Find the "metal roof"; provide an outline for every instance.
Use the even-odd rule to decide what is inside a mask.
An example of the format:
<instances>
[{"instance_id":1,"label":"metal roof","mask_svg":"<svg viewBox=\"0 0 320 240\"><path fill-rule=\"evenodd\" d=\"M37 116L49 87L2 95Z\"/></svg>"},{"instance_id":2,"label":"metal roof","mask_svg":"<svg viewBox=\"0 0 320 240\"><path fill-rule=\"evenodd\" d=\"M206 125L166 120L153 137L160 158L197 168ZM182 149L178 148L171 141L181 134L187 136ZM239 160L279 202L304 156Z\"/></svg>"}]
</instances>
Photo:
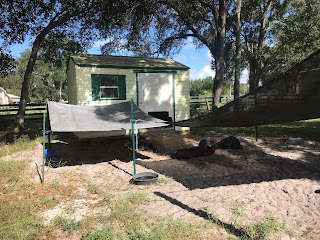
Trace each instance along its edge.
<instances>
[{"instance_id":1,"label":"metal roof","mask_svg":"<svg viewBox=\"0 0 320 240\"><path fill-rule=\"evenodd\" d=\"M71 58L75 64L81 67L88 67L115 68L138 69L152 69L159 70L163 69L176 70L187 70L190 68L182 64L171 59L159 58L135 57L123 56L101 55L85 54L87 55L71 56Z\"/></svg>"}]
</instances>

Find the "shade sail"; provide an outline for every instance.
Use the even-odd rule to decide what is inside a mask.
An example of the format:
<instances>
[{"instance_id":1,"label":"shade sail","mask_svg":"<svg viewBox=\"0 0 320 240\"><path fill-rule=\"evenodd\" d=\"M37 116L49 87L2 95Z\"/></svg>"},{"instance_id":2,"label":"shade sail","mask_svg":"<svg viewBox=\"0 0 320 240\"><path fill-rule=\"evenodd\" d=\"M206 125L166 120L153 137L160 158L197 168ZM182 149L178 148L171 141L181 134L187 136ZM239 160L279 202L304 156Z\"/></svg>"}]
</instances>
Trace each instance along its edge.
<instances>
[{"instance_id":1,"label":"shade sail","mask_svg":"<svg viewBox=\"0 0 320 240\"><path fill-rule=\"evenodd\" d=\"M48 105L49 117L51 130L55 132L95 132L119 130L126 130L131 129L131 101L111 105L95 106L91 106L73 105L53 102L49 102ZM152 117L144 112L137 106L133 102L133 115L135 120L143 120L136 123L134 128L137 129L161 127L169 125L165 121Z\"/></svg>"},{"instance_id":2,"label":"shade sail","mask_svg":"<svg viewBox=\"0 0 320 240\"><path fill-rule=\"evenodd\" d=\"M201 127L242 127L255 126L311 119L316 118L320 118L320 49L315 52L305 59L297 63L288 70L267 82L258 88L241 97L237 100L229 103L209 113L204 116L176 123L178 126Z\"/></svg>"}]
</instances>

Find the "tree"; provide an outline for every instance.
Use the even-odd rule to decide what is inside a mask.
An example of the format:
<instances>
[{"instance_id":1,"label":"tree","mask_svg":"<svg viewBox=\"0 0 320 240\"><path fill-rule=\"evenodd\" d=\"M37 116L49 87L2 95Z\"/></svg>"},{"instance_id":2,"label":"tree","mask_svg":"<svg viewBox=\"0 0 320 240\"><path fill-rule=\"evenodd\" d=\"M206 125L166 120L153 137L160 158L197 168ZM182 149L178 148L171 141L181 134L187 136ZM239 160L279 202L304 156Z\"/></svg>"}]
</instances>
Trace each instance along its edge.
<instances>
[{"instance_id":1,"label":"tree","mask_svg":"<svg viewBox=\"0 0 320 240\"><path fill-rule=\"evenodd\" d=\"M14 58L9 54L4 52L2 48L0 48L0 78L6 77L14 68L15 66L14 62Z\"/></svg>"},{"instance_id":2,"label":"tree","mask_svg":"<svg viewBox=\"0 0 320 240\"><path fill-rule=\"evenodd\" d=\"M130 3L127 1L108 0L110 1L97 0L93 1L89 0L78 1L78 0L43 1L39 0L4 0L0 6L0 33L3 38L6 39L5 44L7 46L17 42L21 43L25 40L26 36L34 39L30 56L25 72L21 90L21 96L18 113L16 118L15 131L17 132L24 129L24 121L26 105L28 98L32 72L33 71L39 50L46 36L50 33L67 36L71 39L77 38L83 43L88 43L97 37L97 32L95 31L96 23L100 19L104 19L103 26L106 33L109 29L118 24L119 20L125 17L124 13L130 10Z\"/></svg>"},{"instance_id":3,"label":"tree","mask_svg":"<svg viewBox=\"0 0 320 240\"><path fill-rule=\"evenodd\" d=\"M268 65L270 64L277 53L272 46L272 42L275 37L271 34L271 30L275 21L283 21L288 9L288 5L290 0L286 1L278 0L243 0L242 14L242 34L244 41L243 46L245 55L249 65L249 79L250 91L258 87L261 78L265 72Z\"/></svg>"},{"instance_id":4,"label":"tree","mask_svg":"<svg viewBox=\"0 0 320 240\"><path fill-rule=\"evenodd\" d=\"M213 78L211 77L206 77L208 78L201 79L201 78L190 82L190 95L193 96L198 96L202 95L209 96L205 93L210 92L211 92L213 85Z\"/></svg>"},{"instance_id":5,"label":"tree","mask_svg":"<svg viewBox=\"0 0 320 240\"><path fill-rule=\"evenodd\" d=\"M265 74L262 78L262 81L267 81L290 67L297 62L303 59L320 48L320 0L294 0L290 2L288 14L282 21L277 21L271 31L275 39L273 43L274 45L274 52L279 53L273 56L273 60L266 69Z\"/></svg>"},{"instance_id":6,"label":"tree","mask_svg":"<svg viewBox=\"0 0 320 240\"><path fill-rule=\"evenodd\" d=\"M55 90L51 93L50 98L56 101L60 101L67 98L67 94L63 91L66 86L66 75L67 63L70 55L78 54L83 52L83 49L80 43L74 40L71 40L62 35L57 37L54 33L50 33L45 39L39 52L39 59L44 63L44 67L49 73L47 79L48 84Z\"/></svg>"},{"instance_id":7,"label":"tree","mask_svg":"<svg viewBox=\"0 0 320 240\"><path fill-rule=\"evenodd\" d=\"M214 67L216 74L213 86L213 98L216 105L219 101L224 81L225 67L224 53L227 16L227 0L214 1L204 0L166 0L168 1L159 0L147 1L136 1L132 12L127 17L127 21L125 34L116 36L114 41L109 42L101 48L104 53L109 53L116 47L119 49L124 49L135 52L139 56L146 56L161 54L165 56L169 56L178 52L188 39L192 38L197 47L207 46L214 59Z\"/></svg>"},{"instance_id":8,"label":"tree","mask_svg":"<svg viewBox=\"0 0 320 240\"><path fill-rule=\"evenodd\" d=\"M235 0L235 6L236 4L235 11L235 16L234 33L236 40L236 51L235 56L236 54L235 65L235 70L234 89L234 99L238 99L240 95L240 86L241 66L241 49L242 51L241 44L241 14L242 0Z\"/></svg>"}]
</instances>

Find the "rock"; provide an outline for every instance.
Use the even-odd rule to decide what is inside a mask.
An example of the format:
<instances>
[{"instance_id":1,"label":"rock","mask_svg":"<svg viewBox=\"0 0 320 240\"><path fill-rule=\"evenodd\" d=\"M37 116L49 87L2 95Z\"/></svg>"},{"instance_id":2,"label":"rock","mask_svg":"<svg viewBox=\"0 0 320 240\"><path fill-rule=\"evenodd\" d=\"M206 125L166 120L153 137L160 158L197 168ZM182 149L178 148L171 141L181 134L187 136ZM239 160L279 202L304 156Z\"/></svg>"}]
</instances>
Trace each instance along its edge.
<instances>
[{"instance_id":1,"label":"rock","mask_svg":"<svg viewBox=\"0 0 320 240\"><path fill-rule=\"evenodd\" d=\"M188 159L198 157L211 155L214 153L214 149L208 146L204 148L194 147L186 149L181 149L177 151L173 154L171 156L172 158L179 159Z\"/></svg>"},{"instance_id":2,"label":"rock","mask_svg":"<svg viewBox=\"0 0 320 240\"><path fill-rule=\"evenodd\" d=\"M213 145L213 148L216 149L241 149L243 148L240 143L239 139L235 138L237 137L230 136L228 137L223 139L217 143Z\"/></svg>"},{"instance_id":3,"label":"rock","mask_svg":"<svg viewBox=\"0 0 320 240\"><path fill-rule=\"evenodd\" d=\"M205 150L208 147L212 148L212 147L215 143L214 139L212 137L208 137L200 141L198 146L201 150Z\"/></svg>"}]
</instances>

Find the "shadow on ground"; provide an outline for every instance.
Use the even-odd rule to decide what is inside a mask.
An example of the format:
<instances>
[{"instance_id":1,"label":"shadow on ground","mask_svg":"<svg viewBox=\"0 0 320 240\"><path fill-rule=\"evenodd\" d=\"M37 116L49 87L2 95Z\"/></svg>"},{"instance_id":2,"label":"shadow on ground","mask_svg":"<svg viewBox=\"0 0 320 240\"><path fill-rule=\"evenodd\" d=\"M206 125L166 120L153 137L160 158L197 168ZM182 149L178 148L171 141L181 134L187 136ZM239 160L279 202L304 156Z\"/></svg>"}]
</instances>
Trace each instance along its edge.
<instances>
[{"instance_id":1,"label":"shadow on ground","mask_svg":"<svg viewBox=\"0 0 320 240\"><path fill-rule=\"evenodd\" d=\"M51 164L51 167L72 166L86 164L94 164L98 163L111 161L116 159L121 161L126 162L132 161L133 157L132 150L127 147L126 144L127 140L124 138L118 138L114 139L106 139L99 141L77 141L73 139L68 140L64 141L58 141L51 143L51 148L54 152L54 156L51 160L47 160L47 164ZM136 153L136 157L142 159L149 159L149 157ZM46 147L48 149L48 143Z\"/></svg>"},{"instance_id":2,"label":"shadow on ground","mask_svg":"<svg viewBox=\"0 0 320 240\"><path fill-rule=\"evenodd\" d=\"M285 157L275 156L267 153L261 147L241 139L244 146L243 150L230 149L222 150L217 150L213 155L185 160L178 160L169 158L162 160L155 160L151 161L137 160L137 163L147 168L159 173L173 178L189 189L205 188L230 185L235 185L255 183L285 179L299 179L304 178L320 180L320 150L315 151L313 145L313 149L307 143L301 147L298 142L294 145L290 144L290 141L271 141L263 146L272 149L280 149L280 151L288 153L295 152L299 158L295 160ZM279 144L284 145L279 148Z\"/></svg>"},{"instance_id":3,"label":"shadow on ground","mask_svg":"<svg viewBox=\"0 0 320 240\"><path fill-rule=\"evenodd\" d=\"M159 192L154 192L154 194L166 200L172 204L177 206L193 214L218 225L222 227L228 231L230 233L238 237L244 237L245 239L249 239L249 235L244 231L234 226L234 225L223 222L219 219L205 211L200 209L195 209L163 193Z\"/></svg>"}]
</instances>

